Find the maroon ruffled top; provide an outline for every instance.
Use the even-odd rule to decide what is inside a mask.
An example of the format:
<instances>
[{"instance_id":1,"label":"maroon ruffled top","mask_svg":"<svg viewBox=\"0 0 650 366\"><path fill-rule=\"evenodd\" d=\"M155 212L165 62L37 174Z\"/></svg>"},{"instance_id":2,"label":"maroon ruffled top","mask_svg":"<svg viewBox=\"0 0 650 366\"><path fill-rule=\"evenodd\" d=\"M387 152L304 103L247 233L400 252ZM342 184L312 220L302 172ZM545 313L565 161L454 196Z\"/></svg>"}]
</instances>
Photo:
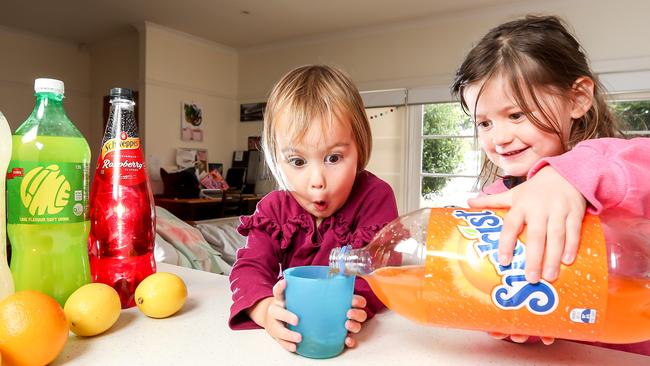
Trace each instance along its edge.
<instances>
[{"instance_id":1,"label":"maroon ruffled top","mask_svg":"<svg viewBox=\"0 0 650 366\"><path fill-rule=\"evenodd\" d=\"M351 244L354 249L365 246L383 226L398 216L394 193L389 185L368 171L363 171L358 174L347 202L333 215L324 219L317 228L315 218L300 206L288 191L275 191L268 194L258 203L256 212L250 216L242 216L238 232L247 237L247 244L237 251L237 258L230 275L230 281L233 301L228 325L233 329L250 329L259 327L249 317L245 310L264 298L272 296L272 288L281 277L284 269L297 266L310 265L328 265L330 249ZM355 293L365 297L367 304L365 310L370 318L383 306L370 289L369 285L361 278L356 278Z\"/></svg>"}]
</instances>

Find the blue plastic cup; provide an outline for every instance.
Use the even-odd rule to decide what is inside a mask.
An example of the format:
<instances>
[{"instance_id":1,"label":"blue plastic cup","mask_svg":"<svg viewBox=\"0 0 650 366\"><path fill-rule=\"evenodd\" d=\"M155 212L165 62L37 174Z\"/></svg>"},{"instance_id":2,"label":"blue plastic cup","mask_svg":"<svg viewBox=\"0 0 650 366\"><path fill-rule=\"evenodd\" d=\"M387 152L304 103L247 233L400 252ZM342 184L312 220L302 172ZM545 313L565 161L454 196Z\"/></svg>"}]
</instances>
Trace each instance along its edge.
<instances>
[{"instance_id":1,"label":"blue plastic cup","mask_svg":"<svg viewBox=\"0 0 650 366\"><path fill-rule=\"evenodd\" d=\"M299 320L297 326L288 325L289 329L298 332L302 335L302 341L298 343L296 352L305 357L322 359L336 356L343 351L347 332L345 325L347 318L347 312L351 307L355 280L355 276L331 275L327 266L303 266L286 269L283 274L288 284L285 291L286 308L297 316Z\"/></svg>"}]
</instances>

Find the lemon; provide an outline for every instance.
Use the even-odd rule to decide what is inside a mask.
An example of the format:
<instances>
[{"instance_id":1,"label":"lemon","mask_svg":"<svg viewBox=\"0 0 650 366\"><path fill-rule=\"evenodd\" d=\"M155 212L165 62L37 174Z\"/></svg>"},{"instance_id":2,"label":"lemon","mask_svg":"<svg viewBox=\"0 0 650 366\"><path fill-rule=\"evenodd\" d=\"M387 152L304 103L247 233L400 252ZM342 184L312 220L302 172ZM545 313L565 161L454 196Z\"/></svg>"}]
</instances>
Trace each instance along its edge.
<instances>
[{"instance_id":1,"label":"lemon","mask_svg":"<svg viewBox=\"0 0 650 366\"><path fill-rule=\"evenodd\" d=\"M64 311L69 323L71 331L80 336L93 336L101 333L107 330L116 322L120 315L121 309L121 305L119 296L115 289L103 283L90 283L81 287L71 294L64 306Z\"/></svg>"},{"instance_id":2,"label":"lemon","mask_svg":"<svg viewBox=\"0 0 650 366\"><path fill-rule=\"evenodd\" d=\"M174 274L165 272L157 272L144 279L137 287L135 293L135 300L139 310L149 317L156 318L164 318L172 315L181 309L185 302L187 295L187 289L185 284L181 278Z\"/></svg>"}]
</instances>

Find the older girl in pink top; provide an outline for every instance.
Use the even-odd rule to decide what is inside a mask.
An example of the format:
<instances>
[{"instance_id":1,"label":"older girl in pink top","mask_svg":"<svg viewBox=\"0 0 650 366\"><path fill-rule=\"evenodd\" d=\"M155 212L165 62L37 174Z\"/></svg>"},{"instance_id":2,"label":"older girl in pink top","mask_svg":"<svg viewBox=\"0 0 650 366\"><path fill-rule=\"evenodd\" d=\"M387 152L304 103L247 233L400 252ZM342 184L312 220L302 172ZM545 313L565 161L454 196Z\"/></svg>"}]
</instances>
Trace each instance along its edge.
<instances>
[{"instance_id":1,"label":"older girl in pink top","mask_svg":"<svg viewBox=\"0 0 650 366\"><path fill-rule=\"evenodd\" d=\"M246 246L239 250L230 277L233 300L229 322L232 329L246 329L262 327L287 350L294 352L301 335L286 328L285 323L297 325L298 318L284 307L285 281L280 278L285 268L303 265L327 265L331 249L349 244L356 248L366 245L378 230L397 216L396 200L389 185L364 169L369 159L372 141L370 128L359 93L349 77L337 69L325 66L305 66L291 71L278 82L271 92L265 112L263 146L266 159L282 189L268 194L258 205L253 216L243 217L239 232L248 237ZM355 294L345 327L352 333L358 333L364 321L375 314L382 306L363 279L357 278L355 286ZM345 343L349 348L355 345L354 338L348 337Z\"/></svg>"},{"instance_id":2,"label":"older girl in pink top","mask_svg":"<svg viewBox=\"0 0 650 366\"><path fill-rule=\"evenodd\" d=\"M550 16L528 16L501 25L491 30L469 53L457 73L452 89L475 122L478 138L486 157L482 178L484 183L497 180L483 189L484 195L468 200L471 207L509 207L499 244L499 261L503 266L510 263L518 234L527 225L526 277L531 283L556 280L561 263L569 265L574 261L579 243L581 223L585 212L650 217L650 139L640 138L625 140L615 137L620 135L616 122L605 101L602 88L589 66L581 47L558 18ZM633 345L611 346L620 349L650 355L650 341ZM524 342L528 336L511 335L513 341ZM549 345L553 339L541 339ZM500 338L507 337L502 334L494 334Z\"/></svg>"}]
</instances>

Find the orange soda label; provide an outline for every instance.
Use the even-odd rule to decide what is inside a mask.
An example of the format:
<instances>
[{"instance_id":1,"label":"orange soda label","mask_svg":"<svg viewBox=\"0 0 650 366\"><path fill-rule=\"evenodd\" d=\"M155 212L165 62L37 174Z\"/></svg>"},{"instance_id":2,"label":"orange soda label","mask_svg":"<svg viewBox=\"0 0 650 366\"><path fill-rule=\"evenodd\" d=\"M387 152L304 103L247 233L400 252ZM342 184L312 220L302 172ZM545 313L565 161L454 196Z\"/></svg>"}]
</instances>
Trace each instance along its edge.
<instances>
[{"instance_id":1,"label":"orange soda label","mask_svg":"<svg viewBox=\"0 0 650 366\"><path fill-rule=\"evenodd\" d=\"M422 289L424 298L429 300L428 323L441 324L452 327L467 328L516 334L541 335L562 335L567 339L596 339L603 329L607 304L608 288L607 255L604 236L599 220L596 216L586 215L582 226L580 247L575 262L569 266L562 265L557 280L550 282L543 280L534 284L525 280L526 256L527 249L525 231L518 237L511 265L501 266L498 261L498 243L506 210L456 209L431 209L427 235L427 257L425 265L425 282Z\"/></svg>"}]
</instances>

